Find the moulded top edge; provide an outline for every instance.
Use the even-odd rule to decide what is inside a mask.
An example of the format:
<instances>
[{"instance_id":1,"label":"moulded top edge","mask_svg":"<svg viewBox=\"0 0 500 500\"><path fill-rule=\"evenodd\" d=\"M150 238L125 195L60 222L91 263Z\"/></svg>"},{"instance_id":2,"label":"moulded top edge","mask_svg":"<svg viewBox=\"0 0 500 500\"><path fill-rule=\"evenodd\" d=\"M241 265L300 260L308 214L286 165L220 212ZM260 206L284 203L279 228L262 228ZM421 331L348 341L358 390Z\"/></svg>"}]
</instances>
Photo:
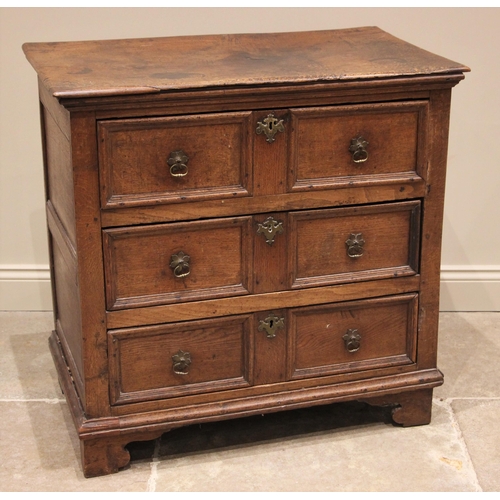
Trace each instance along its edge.
<instances>
[{"instance_id":1,"label":"moulded top edge","mask_svg":"<svg viewBox=\"0 0 500 500\"><path fill-rule=\"evenodd\" d=\"M136 39L41 43L27 43L22 46L26 56L39 75L40 79L53 95L59 98L77 98L134 94L147 94L177 90L269 85L279 85L411 77L462 73L470 71L468 67L429 52L401 40L375 27L366 27L340 30L276 33L189 36Z\"/></svg>"}]
</instances>

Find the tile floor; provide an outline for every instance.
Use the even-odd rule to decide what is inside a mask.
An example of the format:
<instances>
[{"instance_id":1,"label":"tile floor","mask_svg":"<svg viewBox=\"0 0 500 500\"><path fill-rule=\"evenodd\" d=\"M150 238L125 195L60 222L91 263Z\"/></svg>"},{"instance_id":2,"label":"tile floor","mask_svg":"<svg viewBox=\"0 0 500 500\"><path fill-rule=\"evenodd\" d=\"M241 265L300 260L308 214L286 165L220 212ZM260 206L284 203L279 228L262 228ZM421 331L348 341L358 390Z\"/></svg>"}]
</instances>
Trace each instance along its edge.
<instances>
[{"instance_id":1,"label":"tile floor","mask_svg":"<svg viewBox=\"0 0 500 500\"><path fill-rule=\"evenodd\" d=\"M166 434L157 441L131 444L132 465L118 474L90 479L83 478L79 458L79 446L67 406L60 392L47 343L53 317L50 313L0 312L0 476L0 491L222 491L465 491L500 491L500 313L442 313L439 350L439 366L445 374L445 385L434 391L433 421L428 426L401 428L392 426L384 409L368 407L358 403L340 404L179 429Z\"/></svg>"}]
</instances>

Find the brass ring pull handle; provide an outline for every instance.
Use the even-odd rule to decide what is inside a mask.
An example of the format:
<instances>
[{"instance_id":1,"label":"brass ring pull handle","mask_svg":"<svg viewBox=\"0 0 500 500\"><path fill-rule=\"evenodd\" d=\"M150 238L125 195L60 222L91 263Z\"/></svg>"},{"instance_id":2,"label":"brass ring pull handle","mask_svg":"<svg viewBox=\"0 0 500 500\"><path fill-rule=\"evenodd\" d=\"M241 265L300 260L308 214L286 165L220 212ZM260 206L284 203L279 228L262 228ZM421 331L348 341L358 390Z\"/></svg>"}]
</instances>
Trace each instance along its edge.
<instances>
[{"instance_id":1,"label":"brass ring pull handle","mask_svg":"<svg viewBox=\"0 0 500 500\"><path fill-rule=\"evenodd\" d=\"M188 375L189 365L191 365L191 356L189 352L185 352L180 349L176 354L172 356L173 368L174 373L180 375Z\"/></svg>"},{"instance_id":2,"label":"brass ring pull handle","mask_svg":"<svg viewBox=\"0 0 500 500\"><path fill-rule=\"evenodd\" d=\"M278 329L284 328L284 319L277 316L272 312L268 317L263 320L259 321L258 331L267 331L267 338L274 338Z\"/></svg>"},{"instance_id":3,"label":"brass ring pull handle","mask_svg":"<svg viewBox=\"0 0 500 500\"><path fill-rule=\"evenodd\" d=\"M357 329L348 329L346 333L344 334L343 338L346 350L349 352L355 352L359 350L361 346L361 336Z\"/></svg>"},{"instance_id":4,"label":"brass ring pull handle","mask_svg":"<svg viewBox=\"0 0 500 500\"><path fill-rule=\"evenodd\" d=\"M256 134L264 133L266 136L266 140L269 144L275 141L275 135L279 132L284 132L283 119L279 120L272 114L270 114L260 122L257 122Z\"/></svg>"},{"instance_id":5,"label":"brass ring pull handle","mask_svg":"<svg viewBox=\"0 0 500 500\"><path fill-rule=\"evenodd\" d=\"M174 276L177 278L184 278L190 274L190 266L189 264L190 256L186 254L182 251L177 254L171 256L170 266L173 270Z\"/></svg>"},{"instance_id":6,"label":"brass ring pull handle","mask_svg":"<svg viewBox=\"0 0 500 500\"><path fill-rule=\"evenodd\" d=\"M351 143L349 149L352 154L352 158L355 163L362 163L368 160L368 153L366 149L369 143L361 136L351 139Z\"/></svg>"},{"instance_id":7,"label":"brass ring pull handle","mask_svg":"<svg viewBox=\"0 0 500 500\"><path fill-rule=\"evenodd\" d=\"M346 241L347 251L347 255L351 258L358 258L362 256L364 251L364 247L365 241L363 238L362 233L351 233L349 237Z\"/></svg>"},{"instance_id":8,"label":"brass ring pull handle","mask_svg":"<svg viewBox=\"0 0 500 500\"><path fill-rule=\"evenodd\" d=\"M183 177L187 175L188 171L187 162L189 161L189 157L181 150L171 152L168 161L168 165L170 165L170 174L174 177Z\"/></svg>"}]
</instances>

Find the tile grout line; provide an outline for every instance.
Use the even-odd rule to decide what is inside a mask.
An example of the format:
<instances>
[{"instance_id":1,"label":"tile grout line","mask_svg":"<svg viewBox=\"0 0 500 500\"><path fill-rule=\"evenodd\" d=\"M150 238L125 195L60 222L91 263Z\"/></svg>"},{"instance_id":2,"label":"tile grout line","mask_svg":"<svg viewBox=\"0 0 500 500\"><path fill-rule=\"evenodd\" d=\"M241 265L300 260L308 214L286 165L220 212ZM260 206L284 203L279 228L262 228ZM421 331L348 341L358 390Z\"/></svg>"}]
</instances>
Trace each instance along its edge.
<instances>
[{"instance_id":1,"label":"tile grout line","mask_svg":"<svg viewBox=\"0 0 500 500\"><path fill-rule=\"evenodd\" d=\"M156 492L156 483L158 476L158 468L159 458L160 444L161 438L157 438L155 444L151 465L151 471L150 476L147 483L147 492Z\"/></svg>"},{"instance_id":2,"label":"tile grout line","mask_svg":"<svg viewBox=\"0 0 500 500\"><path fill-rule=\"evenodd\" d=\"M450 398L445 398L446 401L448 401L452 402L458 400L476 400L480 401L491 400L496 401L500 400L500 397L448 397Z\"/></svg>"},{"instance_id":3,"label":"tile grout line","mask_svg":"<svg viewBox=\"0 0 500 500\"><path fill-rule=\"evenodd\" d=\"M467 445L457 419L456 418L451 403L453 400L462 398L448 398L444 399L440 398L433 398L433 402L445 410L448 414L450 418L453 429L454 428L457 438L457 440L465 456L469 466L469 468L472 472L470 473L472 485L474 486L476 492L484 492L479 482L475 468L469 453Z\"/></svg>"}]
</instances>

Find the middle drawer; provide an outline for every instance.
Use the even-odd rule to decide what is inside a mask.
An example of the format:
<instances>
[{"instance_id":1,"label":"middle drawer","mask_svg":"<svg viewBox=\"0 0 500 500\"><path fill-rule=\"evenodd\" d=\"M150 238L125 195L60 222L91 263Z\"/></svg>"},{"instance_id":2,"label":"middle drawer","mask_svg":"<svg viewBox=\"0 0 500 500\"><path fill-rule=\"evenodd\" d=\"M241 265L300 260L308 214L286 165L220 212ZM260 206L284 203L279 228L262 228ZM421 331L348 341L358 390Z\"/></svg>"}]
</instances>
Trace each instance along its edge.
<instances>
[{"instance_id":1,"label":"middle drawer","mask_svg":"<svg viewBox=\"0 0 500 500\"><path fill-rule=\"evenodd\" d=\"M300 288L412 275L418 273L418 253L420 201L410 201L353 207L259 214L249 216L109 229L104 231L103 236L108 310L202 300L239 295L269 293Z\"/></svg>"}]
</instances>

